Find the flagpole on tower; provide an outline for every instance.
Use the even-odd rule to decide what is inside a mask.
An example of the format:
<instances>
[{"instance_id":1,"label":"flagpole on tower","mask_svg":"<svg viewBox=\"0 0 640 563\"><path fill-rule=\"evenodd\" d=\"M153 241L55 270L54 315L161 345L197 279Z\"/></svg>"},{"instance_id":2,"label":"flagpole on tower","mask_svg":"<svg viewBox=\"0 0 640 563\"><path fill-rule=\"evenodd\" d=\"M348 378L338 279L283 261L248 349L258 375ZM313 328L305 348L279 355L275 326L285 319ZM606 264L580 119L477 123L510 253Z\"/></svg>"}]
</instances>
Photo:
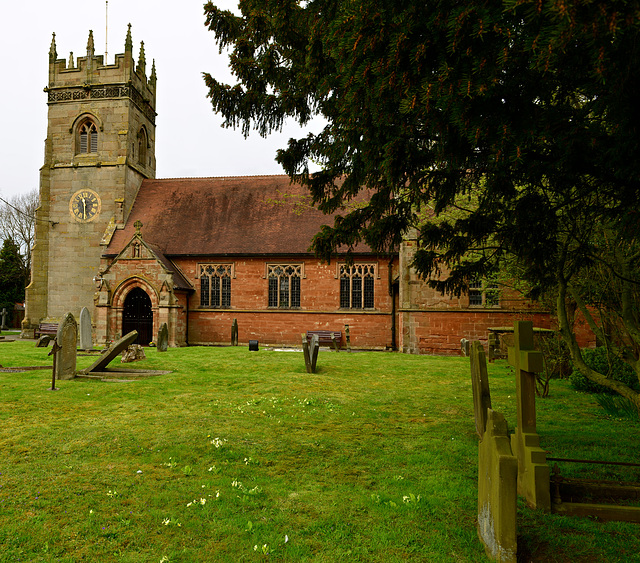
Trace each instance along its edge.
<instances>
[{"instance_id":1,"label":"flagpole on tower","mask_svg":"<svg viewBox=\"0 0 640 563\"><path fill-rule=\"evenodd\" d=\"M106 3L105 8L105 65L109 64L108 63L108 0L105 0Z\"/></svg>"}]
</instances>

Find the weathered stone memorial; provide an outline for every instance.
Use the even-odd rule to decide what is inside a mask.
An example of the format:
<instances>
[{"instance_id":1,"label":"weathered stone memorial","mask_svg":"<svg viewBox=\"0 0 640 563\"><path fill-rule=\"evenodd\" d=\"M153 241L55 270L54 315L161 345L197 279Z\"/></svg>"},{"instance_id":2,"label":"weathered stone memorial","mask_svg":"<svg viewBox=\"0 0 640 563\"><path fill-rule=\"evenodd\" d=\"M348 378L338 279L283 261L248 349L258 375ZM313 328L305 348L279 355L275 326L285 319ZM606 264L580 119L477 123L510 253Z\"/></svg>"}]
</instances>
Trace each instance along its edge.
<instances>
[{"instance_id":1,"label":"weathered stone memorial","mask_svg":"<svg viewBox=\"0 0 640 563\"><path fill-rule=\"evenodd\" d=\"M478 461L478 534L490 559L502 562L515 562L517 550L517 460L512 451L508 435L507 423L503 415L491 409L491 403L485 354L482 345L476 341L471 345L471 371L476 430L480 438Z\"/></svg>"},{"instance_id":2,"label":"weathered stone memorial","mask_svg":"<svg viewBox=\"0 0 640 563\"><path fill-rule=\"evenodd\" d=\"M41 335L36 342L35 347L42 347L46 348L48 347L51 340L51 336L49 335Z\"/></svg>"},{"instance_id":3,"label":"weathered stone memorial","mask_svg":"<svg viewBox=\"0 0 640 563\"><path fill-rule=\"evenodd\" d=\"M536 373L543 371L543 357L541 352L534 350L533 325L531 321L517 321L514 326L514 346L508 348L508 362L515 368L517 405L517 426L511 438L511 446L518 459L518 493L524 496L530 507L547 511L551 510L550 487L550 474L545 452L540 446L540 439L536 429L536 409L535 405L536 387Z\"/></svg>"},{"instance_id":4,"label":"weathered stone memorial","mask_svg":"<svg viewBox=\"0 0 640 563\"><path fill-rule=\"evenodd\" d=\"M142 360L146 359L146 355L142 346L137 344L130 344L126 349L122 351L121 358L121 363L128 363Z\"/></svg>"},{"instance_id":5,"label":"weathered stone memorial","mask_svg":"<svg viewBox=\"0 0 640 563\"><path fill-rule=\"evenodd\" d=\"M319 349L319 339L317 334L312 334L310 342L307 338L306 334L302 332L302 346L306 369L307 373L316 373L317 358Z\"/></svg>"},{"instance_id":6,"label":"weathered stone memorial","mask_svg":"<svg viewBox=\"0 0 640 563\"><path fill-rule=\"evenodd\" d=\"M77 324L74 316L70 313L66 313L62 320L59 324L56 339L57 343L60 348L56 357L56 362L55 379L60 380L66 380L73 379L76 375L77 339Z\"/></svg>"},{"instance_id":7,"label":"weathered stone memorial","mask_svg":"<svg viewBox=\"0 0 640 563\"><path fill-rule=\"evenodd\" d=\"M105 371L110 362L120 355L123 350L127 349L129 345L135 341L138 335L137 331L131 331L107 348L95 362L90 367L80 371L84 375Z\"/></svg>"},{"instance_id":8,"label":"weathered stone memorial","mask_svg":"<svg viewBox=\"0 0 640 563\"><path fill-rule=\"evenodd\" d=\"M167 323L163 323L161 326L157 336L157 352L166 352L168 348L168 328Z\"/></svg>"},{"instance_id":9,"label":"weathered stone memorial","mask_svg":"<svg viewBox=\"0 0 640 563\"><path fill-rule=\"evenodd\" d=\"M6 321L8 313L6 309L4 307L0 313L2 319L0 327L0 330L8 330L9 328L6 323Z\"/></svg>"},{"instance_id":10,"label":"weathered stone memorial","mask_svg":"<svg viewBox=\"0 0 640 563\"><path fill-rule=\"evenodd\" d=\"M234 318L232 325L231 334L231 342L232 346L238 346L238 326L237 319Z\"/></svg>"},{"instance_id":11,"label":"weathered stone memorial","mask_svg":"<svg viewBox=\"0 0 640 563\"><path fill-rule=\"evenodd\" d=\"M103 381L128 382L139 379L154 376L162 375L170 373L170 371L162 370L136 369L128 368L109 368L108 365L124 351L128 350L138 336L137 331L132 331L109 346L91 366L78 372L78 376L86 378L99 379Z\"/></svg>"},{"instance_id":12,"label":"weathered stone memorial","mask_svg":"<svg viewBox=\"0 0 640 563\"><path fill-rule=\"evenodd\" d=\"M465 338L462 338L460 342L461 342L461 352L463 356L468 357L470 354L470 344L471 344L469 340Z\"/></svg>"},{"instance_id":13,"label":"weathered stone memorial","mask_svg":"<svg viewBox=\"0 0 640 563\"><path fill-rule=\"evenodd\" d=\"M79 326L79 336L80 340L79 347L80 350L89 351L93 349L92 330L92 323L89 311L86 307L83 307L80 313Z\"/></svg>"}]
</instances>

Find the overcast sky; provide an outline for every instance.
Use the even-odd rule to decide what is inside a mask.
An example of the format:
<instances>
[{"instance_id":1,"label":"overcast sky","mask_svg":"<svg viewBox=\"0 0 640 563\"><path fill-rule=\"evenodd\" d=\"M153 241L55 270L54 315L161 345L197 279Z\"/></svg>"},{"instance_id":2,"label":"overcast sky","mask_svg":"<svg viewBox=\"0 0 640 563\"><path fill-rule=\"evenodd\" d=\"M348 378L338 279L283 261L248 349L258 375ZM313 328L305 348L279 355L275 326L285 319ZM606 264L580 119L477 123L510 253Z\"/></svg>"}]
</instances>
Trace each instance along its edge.
<instances>
[{"instance_id":1,"label":"overcast sky","mask_svg":"<svg viewBox=\"0 0 640 563\"><path fill-rule=\"evenodd\" d=\"M226 55L219 55L213 33L204 28L203 0L108 0L108 33L105 33L105 0L4 0L0 22L0 55L2 59L0 98L0 197L4 198L39 187L39 168L43 165L47 112L46 95L43 91L48 79L48 53L53 31L56 35L58 58L85 56L89 29L93 30L96 54L104 54L107 37L108 61L112 65L115 53L123 53L128 22L132 24L133 53L137 61L141 39L144 40L148 74L155 58L158 79L157 86L156 158L158 178L271 174L279 174L283 172L274 159L276 148L285 147L287 138L301 134L295 126L264 139L253 133L246 141L240 131L221 127L222 119L212 112L201 72L207 72L226 82L232 81ZM217 6L235 10L238 0L216 0Z\"/></svg>"}]
</instances>

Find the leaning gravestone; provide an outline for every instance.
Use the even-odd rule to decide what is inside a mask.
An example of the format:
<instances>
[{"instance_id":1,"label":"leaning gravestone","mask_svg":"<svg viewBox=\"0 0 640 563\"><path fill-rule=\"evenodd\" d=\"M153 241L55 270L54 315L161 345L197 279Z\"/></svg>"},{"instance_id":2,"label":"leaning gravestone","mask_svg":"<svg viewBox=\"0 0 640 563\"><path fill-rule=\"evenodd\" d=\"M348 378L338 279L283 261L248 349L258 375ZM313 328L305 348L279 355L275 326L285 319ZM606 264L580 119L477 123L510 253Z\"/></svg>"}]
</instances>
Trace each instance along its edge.
<instances>
[{"instance_id":1,"label":"leaning gravestone","mask_svg":"<svg viewBox=\"0 0 640 563\"><path fill-rule=\"evenodd\" d=\"M6 319L8 314L6 308L3 308L1 313L2 319L1 323L0 330L8 330L9 327L6 324Z\"/></svg>"},{"instance_id":2,"label":"leaning gravestone","mask_svg":"<svg viewBox=\"0 0 640 563\"><path fill-rule=\"evenodd\" d=\"M79 349L87 351L93 349L92 334L92 326L90 313L86 307L83 307L80 314L79 327L79 336L80 340Z\"/></svg>"},{"instance_id":3,"label":"leaning gravestone","mask_svg":"<svg viewBox=\"0 0 640 563\"><path fill-rule=\"evenodd\" d=\"M232 346L238 346L238 326L237 319L234 318L232 325L231 334L231 342Z\"/></svg>"},{"instance_id":4,"label":"leaning gravestone","mask_svg":"<svg viewBox=\"0 0 640 563\"><path fill-rule=\"evenodd\" d=\"M305 365L307 373L316 373L316 368L319 346L319 339L317 334L313 334L310 343L307 338L306 334L302 333L302 343Z\"/></svg>"},{"instance_id":5,"label":"leaning gravestone","mask_svg":"<svg viewBox=\"0 0 640 563\"><path fill-rule=\"evenodd\" d=\"M168 328L167 323L163 323L161 326L157 336L157 352L166 352L168 348Z\"/></svg>"},{"instance_id":6,"label":"leaning gravestone","mask_svg":"<svg viewBox=\"0 0 640 563\"><path fill-rule=\"evenodd\" d=\"M485 547L485 551L489 558L495 561L515 563L517 550L517 460L512 451L508 435L507 423L503 415L491 409L491 402L485 353L481 343L476 341L471 344L471 373L476 429L477 433L480 438L478 458L478 534Z\"/></svg>"},{"instance_id":7,"label":"leaning gravestone","mask_svg":"<svg viewBox=\"0 0 640 563\"><path fill-rule=\"evenodd\" d=\"M47 348L48 347L51 340L51 336L49 335L41 335L36 342L35 346L38 347L43 347Z\"/></svg>"},{"instance_id":8,"label":"leaning gravestone","mask_svg":"<svg viewBox=\"0 0 640 563\"><path fill-rule=\"evenodd\" d=\"M60 380L66 380L73 379L76 374L77 336L77 324L75 319L71 313L67 313L59 324L56 339L57 343L60 348L57 354L55 379Z\"/></svg>"},{"instance_id":9,"label":"leaning gravestone","mask_svg":"<svg viewBox=\"0 0 640 563\"><path fill-rule=\"evenodd\" d=\"M88 368L81 371L81 373L86 375L95 372L101 372L105 370L109 363L119 355L124 350L137 339L138 335L137 331L134 330L124 336L114 343L102 353L100 357Z\"/></svg>"}]
</instances>

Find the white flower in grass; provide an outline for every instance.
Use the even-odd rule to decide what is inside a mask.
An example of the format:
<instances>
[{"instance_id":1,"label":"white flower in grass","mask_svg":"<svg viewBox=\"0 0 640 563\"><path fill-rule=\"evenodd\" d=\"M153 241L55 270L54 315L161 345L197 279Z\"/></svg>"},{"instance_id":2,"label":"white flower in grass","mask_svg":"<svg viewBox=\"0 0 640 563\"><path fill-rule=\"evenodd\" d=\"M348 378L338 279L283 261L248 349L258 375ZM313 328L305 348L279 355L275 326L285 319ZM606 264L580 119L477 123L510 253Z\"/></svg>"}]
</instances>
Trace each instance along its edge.
<instances>
[{"instance_id":1,"label":"white flower in grass","mask_svg":"<svg viewBox=\"0 0 640 563\"><path fill-rule=\"evenodd\" d=\"M200 502L201 505L205 505L206 501L206 499L204 498L200 498L199 502Z\"/></svg>"},{"instance_id":2,"label":"white flower in grass","mask_svg":"<svg viewBox=\"0 0 640 563\"><path fill-rule=\"evenodd\" d=\"M171 522L172 521L168 518L166 518L161 522L166 526L168 526Z\"/></svg>"}]
</instances>

